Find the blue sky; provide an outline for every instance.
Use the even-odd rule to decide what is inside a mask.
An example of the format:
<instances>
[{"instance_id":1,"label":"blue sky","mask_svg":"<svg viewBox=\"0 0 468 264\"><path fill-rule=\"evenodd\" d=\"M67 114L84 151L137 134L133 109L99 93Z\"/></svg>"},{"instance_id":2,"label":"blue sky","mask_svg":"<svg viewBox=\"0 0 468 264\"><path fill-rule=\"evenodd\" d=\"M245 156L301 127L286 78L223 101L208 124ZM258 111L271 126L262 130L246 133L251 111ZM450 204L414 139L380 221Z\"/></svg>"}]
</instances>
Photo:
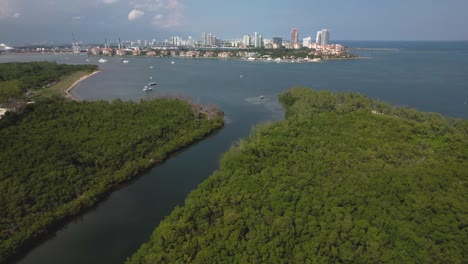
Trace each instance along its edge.
<instances>
[{"instance_id":1,"label":"blue sky","mask_svg":"<svg viewBox=\"0 0 468 264\"><path fill-rule=\"evenodd\" d=\"M230 1L198 0L0 0L0 42L13 43L52 42L70 42L72 32L81 40L88 42L102 42L105 37L112 39L153 39L162 40L176 34L184 38L190 35L199 40L202 32L212 33L224 39L234 38L257 31L267 39L279 35L288 40L291 27L298 27L300 37L314 36L316 31L326 27L331 31L331 40L468 40L468 0L396 0L390 1L368 0L339 0L329 1L301 0L297 1L271 0Z\"/></svg>"}]
</instances>

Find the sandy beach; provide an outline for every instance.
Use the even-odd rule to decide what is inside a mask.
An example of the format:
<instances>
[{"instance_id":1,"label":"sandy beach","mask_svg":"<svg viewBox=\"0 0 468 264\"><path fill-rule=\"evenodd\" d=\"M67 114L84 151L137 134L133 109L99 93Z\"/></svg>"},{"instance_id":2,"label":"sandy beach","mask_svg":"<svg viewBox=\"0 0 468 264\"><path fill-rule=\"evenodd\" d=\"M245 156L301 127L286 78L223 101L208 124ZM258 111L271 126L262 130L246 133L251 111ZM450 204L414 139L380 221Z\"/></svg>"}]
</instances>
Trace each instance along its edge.
<instances>
[{"instance_id":1,"label":"sandy beach","mask_svg":"<svg viewBox=\"0 0 468 264\"><path fill-rule=\"evenodd\" d=\"M84 80L100 72L100 70L97 70L89 74L82 77L74 82L70 87L65 90L66 97L71 99L72 100L76 101L80 100L71 94L71 90L79 83Z\"/></svg>"},{"instance_id":2,"label":"sandy beach","mask_svg":"<svg viewBox=\"0 0 468 264\"><path fill-rule=\"evenodd\" d=\"M2 118L2 117L6 112L8 109L4 108L0 108L0 118Z\"/></svg>"}]
</instances>

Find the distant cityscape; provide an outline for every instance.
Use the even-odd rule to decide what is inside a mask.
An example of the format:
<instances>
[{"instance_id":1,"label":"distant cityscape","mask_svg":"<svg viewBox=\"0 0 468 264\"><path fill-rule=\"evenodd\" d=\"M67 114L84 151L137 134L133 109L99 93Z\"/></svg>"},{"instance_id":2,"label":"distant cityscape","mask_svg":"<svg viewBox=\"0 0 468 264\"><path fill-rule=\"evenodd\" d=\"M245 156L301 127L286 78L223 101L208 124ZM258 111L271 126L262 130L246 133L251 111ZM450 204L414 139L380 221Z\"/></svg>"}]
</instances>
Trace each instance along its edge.
<instances>
[{"instance_id":1,"label":"distant cityscape","mask_svg":"<svg viewBox=\"0 0 468 264\"><path fill-rule=\"evenodd\" d=\"M291 28L290 41L285 41L282 36L275 36L270 39L265 39L260 33L256 32L251 35L247 34L239 39L223 40L211 33L202 32L200 40L197 40L191 36L186 39L176 36L171 37L163 41L149 40L133 40L121 41L120 38L116 41L110 43L106 37L103 44L89 45L85 45L81 42L75 40L75 36L73 35L72 45L55 46L51 45L47 46L27 46L14 48L0 43L0 52L35 53L59 53L64 52L85 53L98 56L171 56L194 57L214 57L229 58L268 59L275 58L307 60L311 60L337 58L346 58L351 56L346 53L345 47L340 44L330 44L330 33L328 29L323 29L317 32L315 40L310 36L304 38L300 41L298 28ZM253 50L292 50L289 54L274 52L250 52ZM300 54L294 50L301 51ZM307 52L302 52L305 50L310 50Z\"/></svg>"}]
</instances>

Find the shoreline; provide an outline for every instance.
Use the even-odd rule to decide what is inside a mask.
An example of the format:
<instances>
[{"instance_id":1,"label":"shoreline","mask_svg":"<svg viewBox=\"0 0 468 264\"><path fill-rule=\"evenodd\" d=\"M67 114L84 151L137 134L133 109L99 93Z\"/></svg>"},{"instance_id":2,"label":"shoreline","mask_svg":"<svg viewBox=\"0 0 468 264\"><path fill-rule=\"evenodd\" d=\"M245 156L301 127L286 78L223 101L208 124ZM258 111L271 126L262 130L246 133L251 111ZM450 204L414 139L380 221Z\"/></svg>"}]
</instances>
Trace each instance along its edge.
<instances>
[{"instance_id":1,"label":"shoreline","mask_svg":"<svg viewBox=\"0 0 468 264\"><path fill-rule=\"evenodd\" d=\"M100 70L96 70L89 74L83 76L77 80L69 87L65 90L65 97L70 99L74 101L78 101L80 100L78 97L74 96L71 94L71 90L82 81L100 72Z\"/></svg>"}]
</instances>

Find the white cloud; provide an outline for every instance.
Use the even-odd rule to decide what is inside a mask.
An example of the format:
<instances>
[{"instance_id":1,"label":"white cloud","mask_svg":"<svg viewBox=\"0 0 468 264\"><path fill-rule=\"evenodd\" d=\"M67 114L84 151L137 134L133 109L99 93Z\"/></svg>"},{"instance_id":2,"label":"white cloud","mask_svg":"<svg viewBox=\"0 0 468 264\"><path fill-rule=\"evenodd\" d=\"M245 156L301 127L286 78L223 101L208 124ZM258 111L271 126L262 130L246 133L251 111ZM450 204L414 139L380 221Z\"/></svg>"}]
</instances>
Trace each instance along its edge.
<instances>
[{"instance_id":1,"label":"white cloud","mask_svg":"<svg viewBox=\"0 0 468 264\"><path fill-rule=\"evenodd\" d=\"M166 29L179 27L183 24L184 16L184 7L179 0L134 0L134 7L138 9L143 10L153 16L151 23L157 27Z\"/></svg>"},{"instance_id":2,"label":"white cloud","mask_svg":"<svg viewBox=\"0 0 468 264\"><path fill-rule=\"evenodd\" d=\"M77 25L81 24L81 21L85 18L81 16L73 16L72 19L72 25Z\"/></svg>"},{"instance_id":3,"label":"white cloud","mask_svg":"<svg viewBox=\"0 0 468 264\"><path fill-rule=\"evenodd\" d=\"M10 0L0 0L0 19L3 18L17 18L21 15L20 14L14 11L13 4L14 2Z\"/></svg>"},{"instance_id":4,"label":"white cloud","mask_svg":"<svg viewBox=\"0 0 468 264\"><path fill-rule=\"evenodd\" d=\"M142 1L136 1L135 6L135 8L142 9L146 11L154 12L163 10L165 7L165 1L163 0L144 0Z\"/></svg>"},{"instance_id":5,"label":"white cloud","mask_svg":"<svg viewBox=\"0 0 468 264\"><path fill-rule=\"evenodd\" d=\"M108 4L113 4L118 2L120 0L102 0L103 3Z\"/></svg>"},{"instance_id":6,"label":"white cloud","mask_svg":"<svg viewBox=\"0 0 468 264\"><path fill-rule=\"evenodd\" d=\"M128 15L128 20L131 21L141 18L144 14L144 12L140 10L134 9L130 11Z\"/></svg>"}]
</instances>

